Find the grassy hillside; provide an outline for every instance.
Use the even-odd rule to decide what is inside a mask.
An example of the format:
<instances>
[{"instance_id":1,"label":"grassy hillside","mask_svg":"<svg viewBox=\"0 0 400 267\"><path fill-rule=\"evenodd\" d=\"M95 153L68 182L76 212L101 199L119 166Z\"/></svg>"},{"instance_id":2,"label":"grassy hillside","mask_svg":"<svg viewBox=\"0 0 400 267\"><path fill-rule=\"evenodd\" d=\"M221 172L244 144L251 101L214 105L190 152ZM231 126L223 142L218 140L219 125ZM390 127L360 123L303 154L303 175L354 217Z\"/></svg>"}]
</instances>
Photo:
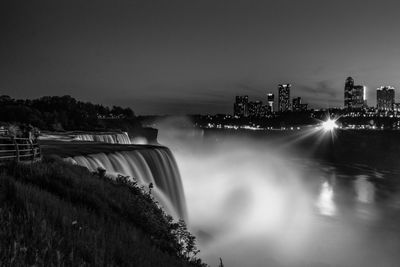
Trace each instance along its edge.
<instances>
[{"instance_id":1,"label":"grassy hillside","mask_svg":"<svg viewBox=\"0 0 400 267\"><path fill-rule=\"evenodd\" d=\"M173 222L155 203L150 193L121 177L114 181L100 174L92 174L85 168L65 163L59 159L52 158L30 165L12 164L1 167L0 174L0 266L23 266L27 265L50 266L204 266L196 257L196 248L193 237L182 222Z\"/></svg>"}]
</instances>

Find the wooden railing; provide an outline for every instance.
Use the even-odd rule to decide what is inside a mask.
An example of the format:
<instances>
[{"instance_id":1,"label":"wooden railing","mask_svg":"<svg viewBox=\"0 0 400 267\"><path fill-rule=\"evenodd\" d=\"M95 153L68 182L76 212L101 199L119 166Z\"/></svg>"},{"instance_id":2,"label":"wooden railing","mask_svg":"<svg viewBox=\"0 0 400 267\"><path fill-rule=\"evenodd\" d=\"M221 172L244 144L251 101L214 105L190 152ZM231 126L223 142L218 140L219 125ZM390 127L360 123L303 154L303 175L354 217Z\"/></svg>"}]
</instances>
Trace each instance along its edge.
<instances>
[{"instance_id":1,"label":"wooden railing","mask_svg":"<svg viewBox=\"0 0 400 267\"><path fill-rule=\"evenodd\" d=\"M32 141L27 138L1 137L0 137L0 163L8 161L33 161L37 160L41 158L41 152L40 147L36 141Z\"/></svg>"}]
</instances>

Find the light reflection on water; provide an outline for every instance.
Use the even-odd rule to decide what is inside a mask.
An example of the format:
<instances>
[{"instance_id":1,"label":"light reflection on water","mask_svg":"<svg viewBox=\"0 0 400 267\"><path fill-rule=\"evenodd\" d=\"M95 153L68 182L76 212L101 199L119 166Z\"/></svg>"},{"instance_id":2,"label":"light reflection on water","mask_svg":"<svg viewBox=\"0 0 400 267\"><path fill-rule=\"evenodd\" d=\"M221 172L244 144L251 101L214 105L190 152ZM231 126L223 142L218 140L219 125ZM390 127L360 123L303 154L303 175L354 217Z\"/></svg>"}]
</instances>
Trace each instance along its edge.
<instances>
[{"instance_id":1,"label":"light reflection on water","mask_svg":"<svg viewBox=\"0 0 400 267\"><path fill-rule=\"evenodd\" d=\"M321 188L319 196L316 204L319 209L320 214L328 216L334 216L336 213L336 207L334 201L334 194L332 186L326 181L321 184Z\"/></svg>"},{"instance_id":2,"label":"light reflection on water","mask_svg":"<svg viewBox=\"0 0 400 267\"><path fill-rule=\"evenodd\" d=\"M292 151L282 151L271 146L244 139L225 140L222 136L210 140L165 139L161 142L171 147L174 152L182 175L189 213L189 226L199 239L202 258L212 266L217 266L218 258L222 256L225 266L397 266L400 261L400 217L399 213L400 199L398 195L397 182L390 182L398 174L368 168L367 166L345 166L299 157Z\"/></svg>"},{"instance_id":3,"label":"light reflection on water","mask_svg":"<svg viewBox=\"0 0 400 267\"><path fill-rule=\"evenodd\" d=\"M357 174L356 179L354 182L354 186L356 194L356 197L359 202L366 203L374 203L375 191L375 186L369 181L368 180L368 176L366 175L358 175Z\"/></svg>"}]
</instances>

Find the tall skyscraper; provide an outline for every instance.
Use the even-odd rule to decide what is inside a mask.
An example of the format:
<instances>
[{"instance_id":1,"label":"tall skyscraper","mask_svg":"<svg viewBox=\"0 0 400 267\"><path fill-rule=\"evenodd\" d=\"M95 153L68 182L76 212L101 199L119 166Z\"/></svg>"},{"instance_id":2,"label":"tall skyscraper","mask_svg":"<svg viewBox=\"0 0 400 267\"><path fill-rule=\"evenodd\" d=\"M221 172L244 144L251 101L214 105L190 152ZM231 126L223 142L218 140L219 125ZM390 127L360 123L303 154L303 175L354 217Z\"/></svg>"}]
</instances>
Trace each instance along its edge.
<instances>
[{"instance_id":1,"label":"tall skyscraper","mask_svg":"<svg viewBox=\"0 0 400 267\"><path fill-rule=\"evenodd\" d=\"M352 102L351 107L355 109L359 109L364 107L365 105L365 98L364 100L365 92L365 86L359 85L354 85L352 92Z\"/></svg>"},{"instance_id":2,"label":"tall skyscraper","mask_svg":"<svg viewBox=\"0 0 400 267\"><path fill-rule=\"evenodd\" d=\"M267 96L267 103L269 107L270 111L270 112L274 112L274 94L272 93L268 93Z\"/></svg>"},{"instance_id":3,"label":"tall skyscraper","mask_svg":"<svg viewBox=\"0 0 400 267\"><path fill-rule=\"evenodd\" d=\"M248 96L246 95L244 96L236 96L236 100L234 104L234 116L243 117L247 117L249 113L248 112Z\"/></svg>"},{"instance_id":4,"label":"tall skyscraper","mask_svg":"<svg viewBox=\"0 0 400 267\"><path fill-rule=\"evenodd\" d=\"M366 87L362 85L355 85L354 83L354 79L350 77L348 77L345 82L344 93L344 104L345 108L352 109L360 109L365 107L366 105Z\"/></svg>"},{"instance_id":5,"label":"tall skyscraper","mask_svg":"<svg viewBox=\"0 0 400 267\"><path fill-rule=\"evenodd\" d=\"M345 82L344 93L344 104L345 108L351 108L352 100L352 90L354 86L354 80L352 77L348 77Z\"/></svg>"},{"instance_id":6,"label":"tall skyscraper","mask_svg":"<svg viewBox=\"0 0 400 267\"><path fill-rule=\"evenodd\" d=\"M290 92L291 84L279 84L278 87L278 96L279 94L278 103L278 110L281 112L289 111L290 109Z\"/></svg>"},{"instance_id":7,"label":"tall skyscraper","mask_svg":"<svg viewBox=\"0 0 400 267\"><path fill-rule=\"evenodd\" d=\"M377 89L377 109L383 111L392 111L394 107L395 94L394 87L390 86L383 86Z\"/></svg>"}]
</instances>

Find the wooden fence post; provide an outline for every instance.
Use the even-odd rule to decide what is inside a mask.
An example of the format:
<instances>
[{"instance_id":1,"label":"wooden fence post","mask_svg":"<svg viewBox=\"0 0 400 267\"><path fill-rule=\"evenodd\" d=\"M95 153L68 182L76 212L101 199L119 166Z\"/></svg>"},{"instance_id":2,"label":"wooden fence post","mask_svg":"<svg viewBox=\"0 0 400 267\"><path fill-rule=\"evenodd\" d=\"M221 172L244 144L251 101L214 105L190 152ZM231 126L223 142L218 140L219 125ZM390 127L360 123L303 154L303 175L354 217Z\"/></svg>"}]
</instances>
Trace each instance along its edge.
<instances>
[{"instance_id":1,"label":"wooden fence post","mask_svg":"<svg viewBox=\"0 0 400 267\"><path fill-rule=\"evenodd\" d=\"M30 138L29 141L32 153L32 163L35 159L35 151L34 147L33 142Z\"/></svg>"},{"instance_id":2,"label":"wooden fence post","mask_svg":"<svg viewBox=\"0 0 400 267\"><path fill-rule=\"evenodd\" d=\"M20 160L19 146L18 145L17 140L13 135L12 139L13 143L14 143L16 156L16 161L19 162Z\"/></svg>"}]
</instances>

